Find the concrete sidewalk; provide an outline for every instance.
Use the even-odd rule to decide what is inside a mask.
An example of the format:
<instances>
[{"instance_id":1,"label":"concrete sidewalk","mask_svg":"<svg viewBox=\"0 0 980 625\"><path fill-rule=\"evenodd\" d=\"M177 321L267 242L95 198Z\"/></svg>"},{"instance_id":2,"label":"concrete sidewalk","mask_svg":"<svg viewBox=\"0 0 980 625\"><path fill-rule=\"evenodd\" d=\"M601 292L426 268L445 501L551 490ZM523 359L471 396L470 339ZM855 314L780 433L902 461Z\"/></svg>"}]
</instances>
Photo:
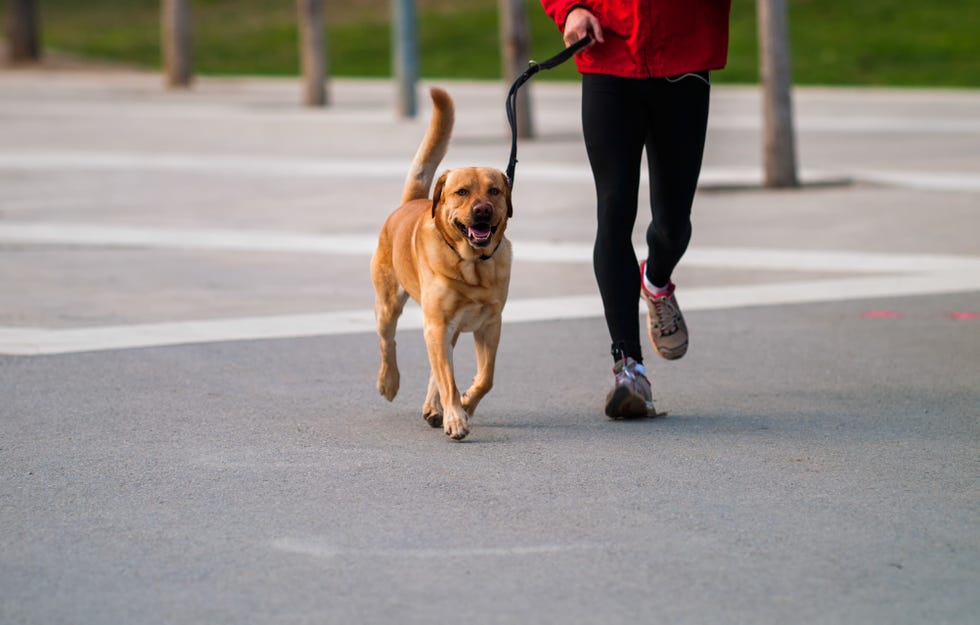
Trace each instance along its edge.
<instances>
[{"instance_id":1,"label":"concrete sidewalk","mask_svg":"<svg viewBox=\"0 0 980 625\"><path fill-rule=\"evenodd\" d=\"M389 405L374 390L377 362L368 261L379 226L394 204L427 119L396 120L391 83L338 79L328 110L302 110L297 80L201 79L190 92L164 92L156 74L0 71L0 528L0 623L691 623L973 623L980 608L980 534L976 474L980 365L980 92L802 88L795 92L803 190L771 192L759 188L759 106L754 88L715 86L704 172L694 211L694 239L675 277L692 334L692 351L679 362L648 361L661 419L612 424L600 411L611 377L606 333L591 268L594 197L580 131L577 85L532 83L538 139L521 142L511 237L516 259L495 388L481 405L466 443L452 444L418 418L428 372L417 313L409 309L399 331L402 393ZM457 103L457 128L446 165L505 165L509 149L501 84L446 82ZM456 354L460 380L473 373L472 349L464 337ZM633 242L642 250L646 189Z\"/></svg>"}]
</instances>

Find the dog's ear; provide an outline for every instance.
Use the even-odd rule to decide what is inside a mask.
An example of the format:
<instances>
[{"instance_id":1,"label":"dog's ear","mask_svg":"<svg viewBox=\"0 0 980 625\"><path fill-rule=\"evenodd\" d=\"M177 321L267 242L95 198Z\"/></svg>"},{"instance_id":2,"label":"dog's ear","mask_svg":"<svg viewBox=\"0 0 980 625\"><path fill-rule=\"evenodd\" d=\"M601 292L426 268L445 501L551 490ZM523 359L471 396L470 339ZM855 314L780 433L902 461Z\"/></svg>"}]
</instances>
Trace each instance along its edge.
<instances>
[{"instance_id":1,"label":"dog's ear","mask_svg":"<svg viewBox=\"0 0 980 625\"><path fill-rule=\"evenodd\" d=\"M448 170L439 177L434 186L432 200L432 217L435 218L437 207L441 201L442 192L449 172Z\"/></svg>"},{"instance_id":2,"label":"dog's ear","mask_svg":"<svg viewBox=\"0 0 980 625\"><path fill-rule=\"evenodd\" d=\"M512 193L511 188L508 181L505 176L504 181L504 190L505 198L507 209L507 215L508 219L513 216Z\"/></svg>"}]
</instances>

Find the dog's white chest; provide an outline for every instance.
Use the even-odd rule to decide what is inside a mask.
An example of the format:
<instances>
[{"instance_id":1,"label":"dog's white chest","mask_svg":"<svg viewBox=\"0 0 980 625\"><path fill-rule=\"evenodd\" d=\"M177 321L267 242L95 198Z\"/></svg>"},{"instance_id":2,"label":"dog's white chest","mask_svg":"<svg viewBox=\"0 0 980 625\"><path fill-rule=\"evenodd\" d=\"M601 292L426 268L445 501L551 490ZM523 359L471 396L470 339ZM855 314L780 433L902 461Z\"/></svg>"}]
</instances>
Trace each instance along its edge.
<instances>
[{"instance_id":1,"label":"dog's white chest","mask_svg":"<svg viewBox=\"0 0 980 625\"><path fill-rule=\"evenodd\" d=\"M451 325L462 332L473 332L481 328L490 320L500 315L497 307L483 304L478 304L474 303L461 307L452 318Z\"/></svg>"}]
</instances>

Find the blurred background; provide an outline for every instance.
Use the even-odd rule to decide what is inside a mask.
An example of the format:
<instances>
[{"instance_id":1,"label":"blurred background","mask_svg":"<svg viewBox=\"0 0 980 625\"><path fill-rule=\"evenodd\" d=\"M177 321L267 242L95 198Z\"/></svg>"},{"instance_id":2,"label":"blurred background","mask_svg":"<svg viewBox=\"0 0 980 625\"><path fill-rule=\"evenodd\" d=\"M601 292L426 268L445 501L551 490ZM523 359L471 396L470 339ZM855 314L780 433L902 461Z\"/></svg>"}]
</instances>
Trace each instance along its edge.
<instances>
[{"instance_id":1,"label":"blurred background","mask_svg":"<svg viewBox=\"0 0 980 625\"><path fill-rule=\"evenodd\" d=\"M941 2L911 2L896 0L788 0L794 84L810 85L850 85L980 87L980 3L975 0L945 0ZM296 3L290 0L194 0L189 3L193 16L194 72L205 75L299 75ZM160 67L160 0L36 0L45 65L54 65L93 61L151 69ZM419 71L423 78L492 79L501 77L498 0L417 0ZM325 36L331 77L383 77L392 75L391 0L328 0L325 4ZM755 0L733 0L730 61L727 69L715 75L719 82L750 83L758 81ZM531 58L543 59L562 47L559 33L537 2L527 2ZM577 77L573 64L568 64L542 76L540 80L568 80ZM9 22L9 10L1 18ZM7 0L9 5L26 0Z\"/></svg>"}]
</instances>

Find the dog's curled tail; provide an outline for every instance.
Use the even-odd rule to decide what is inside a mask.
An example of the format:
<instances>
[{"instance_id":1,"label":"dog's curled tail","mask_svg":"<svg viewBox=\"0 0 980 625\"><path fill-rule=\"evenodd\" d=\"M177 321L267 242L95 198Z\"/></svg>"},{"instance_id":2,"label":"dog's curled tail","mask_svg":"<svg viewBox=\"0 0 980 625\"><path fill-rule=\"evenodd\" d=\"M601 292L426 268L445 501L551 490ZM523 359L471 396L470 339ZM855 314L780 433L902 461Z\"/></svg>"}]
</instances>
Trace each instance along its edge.
<instances>
[{"instance_id":1,"label":"dog's curled tail","mask_svg":"<svg viewBox=\"0 0 980 625\"><path fill-rule=\"evenodd\" d=\"M447 152L454 123L454 104L448 93L442 89L433 87L430 92L434 107L432 118L412 163L405 181L401 203L403 204L411 200L427 198L437 169Z\"/></svg>"}]
</instances>

